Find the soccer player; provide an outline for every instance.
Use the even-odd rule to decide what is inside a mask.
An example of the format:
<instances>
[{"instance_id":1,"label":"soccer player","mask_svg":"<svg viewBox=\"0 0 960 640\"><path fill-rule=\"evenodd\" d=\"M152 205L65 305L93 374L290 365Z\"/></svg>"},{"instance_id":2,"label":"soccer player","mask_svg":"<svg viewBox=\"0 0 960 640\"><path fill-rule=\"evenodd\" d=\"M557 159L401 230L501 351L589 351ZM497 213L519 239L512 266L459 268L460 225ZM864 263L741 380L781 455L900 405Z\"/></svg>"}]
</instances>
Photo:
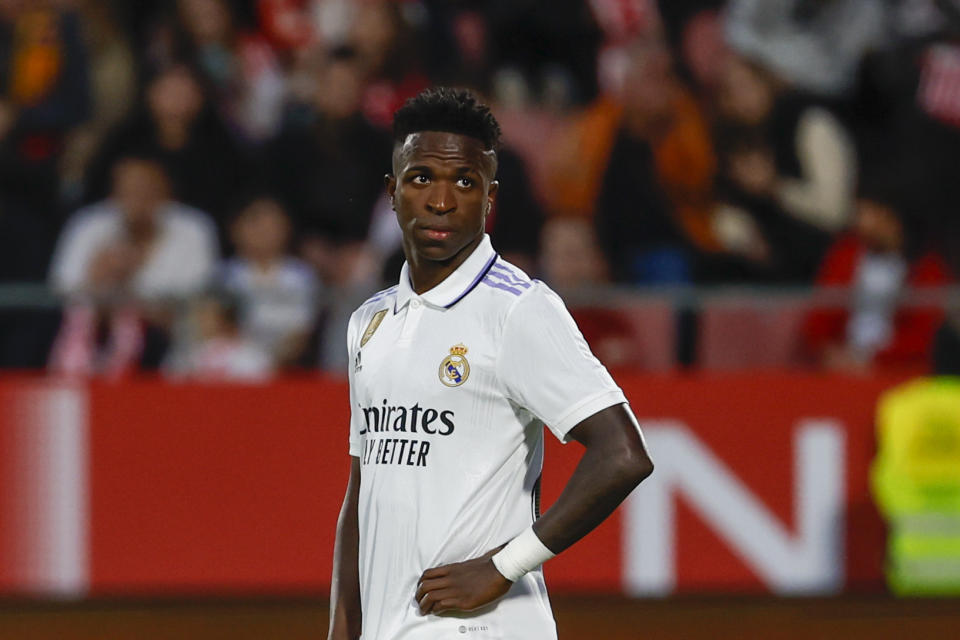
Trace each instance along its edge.
<instances>
[{"instance_id":1,"label":"soccer player","mask_svg":"<svg viewBox=\"0 0 960 640\"><path fill-rule=\"evenodd\" d=\"M448 639L549 640L557 638L540 565L583 537L605 519L653 469L639 428L620 389L589 349L557 294L499 257L483 227L495 199L499 127L491 112L467 92L438 88L419 94L395 113L393 173L385 179L402 232L406 259L398 284L373 296L354 312L349 327L351 425L349 443L351 473L336 532L329 639L400 640ZM586 447L580 462L554 506L538 517L544 424L563 442L574 440Z\"/></svg>"}]
</instances>

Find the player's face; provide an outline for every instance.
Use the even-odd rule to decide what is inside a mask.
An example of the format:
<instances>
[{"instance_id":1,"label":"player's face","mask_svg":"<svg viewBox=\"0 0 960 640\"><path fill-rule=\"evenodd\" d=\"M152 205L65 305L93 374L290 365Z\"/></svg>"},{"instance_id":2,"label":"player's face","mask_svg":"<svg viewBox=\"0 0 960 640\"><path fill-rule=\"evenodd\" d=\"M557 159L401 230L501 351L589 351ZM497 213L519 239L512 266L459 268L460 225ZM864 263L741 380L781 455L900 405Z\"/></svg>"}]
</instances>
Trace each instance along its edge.
<instances>
[{"instance_id":1,"label":"player's face","mask_svg":"<svg viewBox=\"0 0 960 640\"><path fill-rule=\"evenodd\" d=\"M495 179L496 161L494 151L485 150L479 140L458 134L430 131L411 134L394 153L394 176L388 176L387 185L402 230L406 257L415 268L421 261L459 264L483 238L485 218L493 204L497 187Z\"/></svg>"}]
</instances>

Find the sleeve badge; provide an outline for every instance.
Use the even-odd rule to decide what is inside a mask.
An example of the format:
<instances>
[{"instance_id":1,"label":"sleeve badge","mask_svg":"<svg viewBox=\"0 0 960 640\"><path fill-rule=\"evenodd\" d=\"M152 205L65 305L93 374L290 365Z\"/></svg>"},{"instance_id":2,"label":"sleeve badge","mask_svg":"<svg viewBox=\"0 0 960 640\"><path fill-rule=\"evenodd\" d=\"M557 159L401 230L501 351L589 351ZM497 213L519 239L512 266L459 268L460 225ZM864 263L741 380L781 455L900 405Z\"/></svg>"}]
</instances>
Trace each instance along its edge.
<instances>
[{"instance_id":1,"label":"sleeve badge","mask_svg":"<svg viewBox=\"0 0 960 640\"><path fill-rule=\"evenodd\" d=\"M383 309L375 313L363 334L361 339L360 346L363 347L368 342L380 325L387 312L387 309Z\"/></svg>"}]
</instances>

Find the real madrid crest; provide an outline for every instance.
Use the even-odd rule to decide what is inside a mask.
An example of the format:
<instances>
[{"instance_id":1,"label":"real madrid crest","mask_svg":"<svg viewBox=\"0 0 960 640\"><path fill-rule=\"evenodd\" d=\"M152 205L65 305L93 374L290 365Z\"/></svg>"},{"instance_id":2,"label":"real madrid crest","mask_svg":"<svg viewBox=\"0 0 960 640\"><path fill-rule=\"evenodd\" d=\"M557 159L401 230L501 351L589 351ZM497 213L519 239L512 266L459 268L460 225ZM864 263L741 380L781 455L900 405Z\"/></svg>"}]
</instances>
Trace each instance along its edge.
<instances>
[{"instance_id":1,"label":"real madrid crest","mask_svg":"<svg viewBox=\"0 0 960 640\"><path fill-rule=\"evenodd\" d=\"M462 385L467 379L469 375L470 369L469 363L465 356L469 349L461 343L450 348L450 354L444 358L440 365L438 374L441 382L448 387L456 387Z\"/></svg>"}]
</instances>

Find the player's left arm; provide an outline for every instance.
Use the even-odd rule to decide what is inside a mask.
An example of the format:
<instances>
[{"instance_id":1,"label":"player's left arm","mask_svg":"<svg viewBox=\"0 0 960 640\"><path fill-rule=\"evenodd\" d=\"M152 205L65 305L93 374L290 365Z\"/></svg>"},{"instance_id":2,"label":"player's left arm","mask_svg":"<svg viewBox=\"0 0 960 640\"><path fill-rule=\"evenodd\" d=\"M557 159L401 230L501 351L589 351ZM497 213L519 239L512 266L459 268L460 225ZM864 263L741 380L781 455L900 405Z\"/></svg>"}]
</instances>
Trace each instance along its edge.
<instances>
[{"instance_id":1,"label":"player's left arm","mask_svg":"<svg viewBox=\"0 0 960 640\"><path fill-rule=\"evenodd\" d=\"M585 536L610 515L616 508L653 470L653 464L648 454L635 418L625 403L607 408L582 421L570 431L570 437L584 446L585 451L578 465L558 499L533 526L534 531L546 547L555 554L563 551Z\"/></svg>"},{"instance_id":2,"label":"player's left arm","mask_svg":"<svg viewBox=\"0 0 960 640\"><path fill-rule=\"evenodd\" d=\"M606 519L640 482L653 472L653 464L647 452L635 418L626 404L618 404L602 410L580 422L570 430L569 437L585 446L585 452L558 499L532 527L538 539L554 554L560 553L582 538ZM494 565L492 557L503 547L499 547L478 558L427 570L421 576L416 594L422 614L456 610L469 611L486 605L505 594L512 584Z\"/></svg>"}]
</instances>

